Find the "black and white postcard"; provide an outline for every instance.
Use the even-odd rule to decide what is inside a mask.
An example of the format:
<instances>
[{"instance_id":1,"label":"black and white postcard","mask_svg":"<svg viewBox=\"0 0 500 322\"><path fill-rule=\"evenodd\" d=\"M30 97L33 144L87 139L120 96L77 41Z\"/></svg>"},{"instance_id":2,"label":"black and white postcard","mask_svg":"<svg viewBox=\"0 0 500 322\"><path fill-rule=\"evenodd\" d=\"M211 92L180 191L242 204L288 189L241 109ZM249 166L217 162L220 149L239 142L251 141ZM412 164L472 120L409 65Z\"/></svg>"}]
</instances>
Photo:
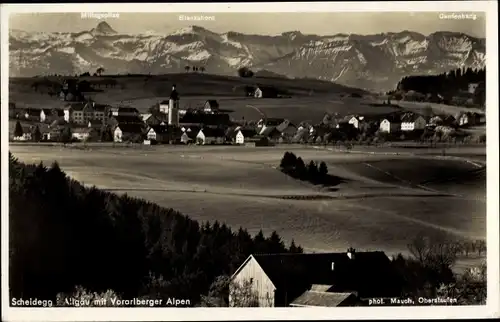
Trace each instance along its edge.
<instances>
[{"instance_id":1,"label":"black and white postcard","mask_svg":"<svg viewBox=\"0 0 500 322\"><path fill-rule=\"evenodd\" d=\"M498 24L496 1L450 2L391 2L307 3L93 4L1 5L2 96L2 315L7 321L321 319L493 317L499 315L498 122Z\"/></svg>"}]
</instances>

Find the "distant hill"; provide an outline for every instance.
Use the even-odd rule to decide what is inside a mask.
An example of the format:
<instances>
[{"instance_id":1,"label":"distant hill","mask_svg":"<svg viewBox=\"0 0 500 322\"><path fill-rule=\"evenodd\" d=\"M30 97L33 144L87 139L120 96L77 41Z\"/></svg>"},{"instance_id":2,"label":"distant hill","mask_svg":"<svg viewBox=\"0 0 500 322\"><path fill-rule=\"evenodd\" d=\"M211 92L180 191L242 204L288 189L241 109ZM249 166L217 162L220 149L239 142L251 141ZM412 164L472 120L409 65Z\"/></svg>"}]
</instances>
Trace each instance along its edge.
<instances>
[{"instance_id":1,"label":"distant hill","mask_svg":"<svg viewBox=\"0 0 500 322\"><path fill-rule=\"evenodd\" d=\"M254 77L258 77L273 78L282 78L287 79L290 78L286 76L281 74L275 73L271 71L265 70L259 70L255 72Z\"/></svg>"},{"instance_id":2,"label":"distant hill","mask_svg":"<svg viewBox=\"0 0 500 322\"><path fill-rule=\"evenodd\" d=\"M94 73L97 68L104 67L108 74L128 73L157 74L183 72L186 66L203 66L207 72L235 76L238 68L248 66L255 72L262 70L264 74L271 73L294 78L312 78L337 82L346 85L380 91L391 90L402 76L418 74L437 74L461 67L481 68L485 66L485 39L476 38L463 33L437 31L427 36L411 31L370 35L352 35L339 34L327 36L307 35L297 31L287 32L277 36L251 35L236 32L216 33L199 26L186 27L164 35L148 33L140 34L124 34L114 30L108 23L102 21L93 29L72 34L63 30L57 33L10 31L10 74L14 76L29 76L49 74L73 75L88 72Z\"/></svg>"}]
</instances>

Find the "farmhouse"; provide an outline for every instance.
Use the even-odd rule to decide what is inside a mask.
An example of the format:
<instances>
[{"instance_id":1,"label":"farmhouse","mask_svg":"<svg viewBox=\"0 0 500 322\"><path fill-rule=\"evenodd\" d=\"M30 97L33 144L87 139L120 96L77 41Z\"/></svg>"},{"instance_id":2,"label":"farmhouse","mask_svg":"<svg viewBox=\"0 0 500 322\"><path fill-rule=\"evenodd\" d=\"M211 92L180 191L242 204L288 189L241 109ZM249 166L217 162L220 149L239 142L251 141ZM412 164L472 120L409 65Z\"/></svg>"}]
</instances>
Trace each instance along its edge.
<instances>
[{"instance_id":1,"label":"farmhouse","mask_svg":"<svg viewBox=\"0 0 500 322\"><path fill-rule=\"evenodd\" d=\"M63 118L64 118L64 111L65 110L53 108L55 109L48 109L44 108L40 110L40 121L43 122L51 122L58 119Z\"/></svg>"},{"instance_id":2,"label":"farmhouse","mask_svg":"<svg viewBox=\"0 0 500 322\"><path fill-rule=\"evenodd\" d=\"M147 140L155 141L161 143L165 143L169 141L169 137L168 126L156 125L151 127L150 128L146 135Z\"/></svg>"},{"instance_id":3,"label":"farmhouse","mask_svg":"<svg viewBox=\"0 0 500 322\"><path fill-rule=\"evenodd\" d=\"M277 126L276 125L276 130L280 132L281 133L283 137L291 137L296 134L297 128L297 127L288 120L284 120L282 123Z\"/></svg>"},{"instance_id":4,"label":"farmhouse","mask_svg":"<svg viewBox=\"0 0 500 322\"><path fill-rule=\"evenodd\" d=\"M469 83L468 86L468 92L471 94L475 94L477 87L478 89L479 83Z\"/></svg>"},{"instance_id":5,"label":"farmhouse","mask_svg":"<svg viewBox=\"0 0 500 322\"><path fill-rule=\"evenodd\" d=\"M258 134L263 135L264 135L265 132L269 132L270 130L275 128L281 125L285 128L289 123L289 121L282 118L268 118L266 119L262 119L258 121L257 126L257 130Z\"/></svg>"},{"instance_id":6,"label":"farmhouse","mask_svg":"<svg viewBox=\"0 0 500 322\"><path fill-rule=\"evenodd\" d=\"M426 126L427 123L423 116L417 114L411 113L405 113L401 118L401 130L404 131L424 130Z\"/></svg>"},{"instance_id":7,"label":"farmhouse","mask_svg":"<svg viewBox=\"0 0 500 322\"><path fill-rule=\"evenodd\" d=\"M75 139L82 141L88 140L90 137L92 129L91 129L87 127L76 127L78 128L73 128L71 132L72 132L72 137Z\"/></svg>"},{"instance_id":8,"label":"farmhouse","mask_svg":"<svg viewBox=\"0 0 500 322\"><path fill-rule=\"evenodd\" d=\"M254 130L250 129L244 129L242 128L235 131L234 132L233 139L236 144L243 144L247 141L246 140L253 138L251 137L255 137L256 133Z\"/></svg>"},{"instance_id":9,"label":"farmhouse","mask_svg":"<svg viewBox=\"0 0 500 322\"><path fill-rule=\"evenodd\" d=\"M16 108L16 104L12 102L9 102L9 118L19 118L19 110L20 109Z\"/></svg>"},{"instance_id":10,"label":"farmhouse","mask_svg":"<svg viewBox=\"0 0 500 322\"><path fill-rule=\"evenodd\" d=\"M40 121L40 109L32 108L27 108L23 111L24 117L26 120L35 121Z\"/></svg>"},{"instance_id":11,"label":"farmhouse","mask_svg":"<svg viewBox=\"0 0 500 322\"><path fill-rule=\"evenodd\" d=\"M279 91L275 87L269 86L257 86L254 93L254 97L259 98L277 98L278 96Z\"/></svg>"},{"instance_id":12,"label":"farmhouse","mask_svg":"<svg viewBox=\"0 0 500 322\"><path fill-rule=\"evenodd\" d=\"M167 113L168 115L169 107L169 101L167 100L163 100L158 104L159 108L159 112L166 115Z\"/></svg>"},{"instance_id":13,"label":"farmhouse","mask_svg":"<svg viewBox=\"0 0 500 322\"><path fill-rule=\"evenodd\" d=\"M167 125L168 123L168 115L163 113L155 113L148 117L144 122L149 126L163 125Z\"/></svg>"},{"instance_id":14,"label":"farmhouse","mask_svg":"<svg viewBox=\"0 0 500 322\"><path fill-rule=\"evenodd\" d=\"M219 111L219 103L215 100L207 100L204 105L203 110L206 113L215 113Z\"/></svg>"},{"instance_id":15,"label":"farmhouse","mask_svg":"<svg viewBox=\"0 0 500 322\"><path fill-rule=\"evenodd\" d=\"M181 143L186 144L188 144L194 140L190 137L189 136L186 132L183 132L180 139Z\"/></svg>"},{"instance_id":16,"label":"farmhouse","mask_svg":"<svg viewBox=\"0 0 500 322\"><path fill-rule=\"evenodd\" d=\"M435 126L443 124L443 118L441 116L437 115L431 117L427 126Z\"/></svg>"},{"instance_id":17,"label":"farmhouse","mask_svg":"<svg viewBox=\"0 0 500 322\"><path fill-rule=\"evenodd\" d=\"M313 129L312 134L310 131L309 136L309 140L313 140L317 143L320 143L326 141L325 139L330 133L330 129L324 126L318 126Z\"/></svg>"},{"instance_id":18,"label":"farmhouse","mask_svg":"<svg viewBox=\"0 0 500 322\"><path fill-rule=\"evenodd\" d=\"M350 248L347 253L273 254L250 255L231 277L229 300L230 306L236 306L238 301L235 287L244 283L250 281L252 290L257 293L259 306L270 307L284 307L292 303L307 291L311 291L312 285L318 284L331 286L326 291L338 293L356 293L360 298L393 296L399 294L400 289L389 258L382 252L357 252Z\"/></svg>"},{"instance_id":19,"label":"farmhouse","mask_svg":"<svg viewBox=\"0 0 500 322\"><path fill-rule=\"evenodd\" d=\"M84 97L80 92L75 89L63 89L59 92L59 96L60 100L70 102L83 102L85 98Z\"/></svg>"},{"instance_id":20,"label":"farmhouse","mask_svg":"<svg viewBox=\"0 0 500 322\"><path fill-rule=\"evenodd\" d=\"M112 107L114 108L110 108L110 115L113 116L123 116L140 117L141 115L139 111L135 108L131 107Z\"/></svg>"},{"instance_id":21,"label":"farmhouse","mask_svg":"<svg viewBox=\"0 0 500 322\"><path fill-rule=\"evenodd\" d=\"M141 125L137 124L130 123L128 124L120 124L114 129L113 138L114 142L139 141L143 140L142 139L143 133L143 129Z\"/></svg>"},{"instance_id":22,"label":"farmhouse","mask_svg":"<svg viewBox=\"0 0 500 322\"><path fill-rule=\"evenodd\" d=\"M187 113L181 117L179 123L180 126L189 126L193 125L202 126L227 126L231 123L230 118L228 114L219 114L193 113Z\"/></svg>"},{"instance_id":23,"label":"farmhouse","mask_svg":"<svg viewBox=\"0 0 500 322\"><path fill-rule=\"evenodd\" d=\"M93 129L101 129L104 124L102 121L98 120L90 120L87 127Z\"/></svg>"},{"instance_id":24,"label":"farmhouse","mask_svg":"<svg viewBox=\"0 0 500 322\"><path fill-rule=\"evenodd\" d=\"M111 127L115 127L120 124L138 124L143 127L147 126L146 125L139 116L114 116L110 118L109 117L108 123Z\"/></svg>"},{"instance_id":25,"label":"farmhouse","mask_svg":"<svg viewBox=\"0 0 500 322\"><path fill-rule=\"evenodd\" d=\"M225 133L223 129L215 128L217 129L209 128L204 128L200 130L196 136L196 141L197 143L202 145L209 144L220 144L224 143L225 139Z\"/></svg>"},{"instance_id":26,"label":"farmhouse","mask_svg":"<svg viewBox=\"0 0 500 322\"><path fill-rule=\"evenodd\" d=\"M471 125L472 121L471 123L472 118L472 114L468 112L462 114L458 117L457 122L459 126Z\"/></svg>"},{"instance_id":27,"label":"farmhouse","mask_svg":"<svg viewBox=\"0 0 500 322\"><path fill-rule=\"evenodd\" d=\"M385 118L380 122L379 131L385 133L392 133L397 132L401 130L401 123L400 118L396 115L392 115Z\"/></svg>"},{"instance_id":28,"label":"farmhouse","mask_svg":"<svg viewBox=\"0 0 500 322\"><path fill-rule=\"evenodd\" d=\"M278 131L276 127L272 127L272 126L266 128L258 135L265 137L271 140L276 140L283 136L282 135L281 132Z\"/></svg>"},{"instance_id":29,"label":"farmhouse","mask_svg":"<svg viewBox=\"0 0 500 322\"><path fill-rule=\"evenodd\" d=\"M406 101L416 101L421 102L425 100L426 98L426 96L424 94L411 90L404 94L403 99Z\"/></svg>"},{"instance_id":30,"label":"farmhouse","mask_svg":"<svg viewBox=\"0 0 500 322\"><path fill-rule=\"evenodd\" d=\"M108 112L107 114L108 107L107 105L97 104L94 102L89 102L85 103L79 103L67 105L64 109L64 121L82 125L87 125L90 120L98 120L106 124L108 120Z\"/></svg>"},{"instance_id":31,"label":"farmhouse","mask_svg":"<svg viewBox=\"0 0 500 322\"><path fill-rule=\"evenodd\" d=\"M347 123L352 124L354 128L359 129L362 122L364 122L364 117L362 116L354 115L352 116L348 116L347 119Z\"/></svg>"},{"instance_id":32,"label":"farmhouse","mask_svg":"<svg viewBox=\"0 0 500 322\"><path fill-rule=\"evenodd\" d=\"M450 127L456 126L457 122L457 120L454 116L450 115L449 115L442 117L443 121L443 125L448 126L452 126Z\"/></svg>"}]
</instances>

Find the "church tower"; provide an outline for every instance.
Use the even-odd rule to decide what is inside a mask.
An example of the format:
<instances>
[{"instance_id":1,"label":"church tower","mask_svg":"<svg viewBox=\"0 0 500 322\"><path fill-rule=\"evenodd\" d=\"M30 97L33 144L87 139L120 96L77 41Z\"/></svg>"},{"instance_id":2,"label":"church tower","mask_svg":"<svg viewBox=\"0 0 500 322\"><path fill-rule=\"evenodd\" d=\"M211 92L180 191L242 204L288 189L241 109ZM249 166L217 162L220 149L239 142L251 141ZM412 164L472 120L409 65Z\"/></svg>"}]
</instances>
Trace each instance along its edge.
<instances>
[{"instance_id":1,"label":"church tower","mask_svg":"<svg viewBox=\"0 0 500 322\"><path fill-rule=\"evenodd\" d=\"M168 124L171 125L175 126L179 126L179 95L174 84L172 87L172 91L170 95L169 101L168 116Z\"/></svg>"}]
</instances>

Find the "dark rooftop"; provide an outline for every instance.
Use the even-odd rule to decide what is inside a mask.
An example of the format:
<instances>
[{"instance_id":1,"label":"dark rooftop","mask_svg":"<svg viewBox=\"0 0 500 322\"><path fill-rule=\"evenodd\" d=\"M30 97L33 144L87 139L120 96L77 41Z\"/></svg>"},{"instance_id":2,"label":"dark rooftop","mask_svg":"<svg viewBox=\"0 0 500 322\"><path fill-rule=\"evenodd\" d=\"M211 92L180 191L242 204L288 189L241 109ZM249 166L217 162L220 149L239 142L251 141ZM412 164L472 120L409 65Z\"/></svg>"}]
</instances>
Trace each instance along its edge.
<instances>
[{"instance_id":1,"label":"dark rooftop","mask_svg":"<svg viewBox=\"0 0 500 322\"><path fill-rule=\"evenodd\" d=\"M212 128L203 128L202 131L206 138L207 137L225 137L225 133L224 129Z\"/></svg>"},{"instance_id":2,"label":"dark rooftop","mask_svg":"<svg viewBox=\"0 0 500 322\"><path fill-rule=\"evenodd\" d=\"M143 128L141 124L125 123L123 124L119 124L118 127L124 133L134 133L139 134L143 132Z\"/></svg>"},{"instance_id":3,"label":"dark rooftop","mask_svg":"<svg viewBox=\"0 0 500 322\"><path fill-rule=\"evenodd\" d=\"M219 108L219 103L215 100L208 100L207 99L206 104L208 103L208 105L212 108Z\"/></svg>"},{"instance_id":4,"label":"dark rooftop","mask_svg":"<svg viewBox=\"0 0 500 322\"><path fill-rule=\"evenodd\" d=\"M294 300L291 304L291 306L302 306L325 307L334 307L341 306L344 302L350 298L355 298L355 293L341 293L329 292L311 291L307 291Z\"/></svg>"},{"instance_id":5,"label":"dark rooftop","mask_svg":"<svg viewBox=\"0 0 500 322\"><path fill-rule=\"evenodd\" d=\"M390 286L384 284L388 278L393 278L391 261L384 252L378 251L373 252L355 252L352 260L349 258L347 253L323 253L301 254L258 254L253 256L277 288L288 288L290 283L334 285L334 291L356 291L363 292L369 296L374 292L379 295L381 294L375 292L383 291Z\"/></svg>"}]
</instances>

